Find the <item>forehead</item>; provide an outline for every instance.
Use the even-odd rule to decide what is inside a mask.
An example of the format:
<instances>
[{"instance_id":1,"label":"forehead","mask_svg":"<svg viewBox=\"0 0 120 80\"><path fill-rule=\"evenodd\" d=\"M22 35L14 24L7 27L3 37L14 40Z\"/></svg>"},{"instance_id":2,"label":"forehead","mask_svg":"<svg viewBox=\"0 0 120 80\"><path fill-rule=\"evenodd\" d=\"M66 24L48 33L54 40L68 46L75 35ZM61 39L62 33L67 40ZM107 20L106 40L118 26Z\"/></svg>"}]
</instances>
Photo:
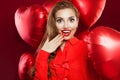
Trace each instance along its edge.
<instances>
[{"instance_id":1,"label":"forehead","mask_svg":"<svg viewBox=\"0 0 120 80\"><path fill-rule=\"evenodd\" d=\"M75 16L75 14L74 10L70 9L72 8L67 8L65 9L61 9L56 12L55 15L56 18L59 17L65 18L73 16Z\"/></svg>"}]
</instances>

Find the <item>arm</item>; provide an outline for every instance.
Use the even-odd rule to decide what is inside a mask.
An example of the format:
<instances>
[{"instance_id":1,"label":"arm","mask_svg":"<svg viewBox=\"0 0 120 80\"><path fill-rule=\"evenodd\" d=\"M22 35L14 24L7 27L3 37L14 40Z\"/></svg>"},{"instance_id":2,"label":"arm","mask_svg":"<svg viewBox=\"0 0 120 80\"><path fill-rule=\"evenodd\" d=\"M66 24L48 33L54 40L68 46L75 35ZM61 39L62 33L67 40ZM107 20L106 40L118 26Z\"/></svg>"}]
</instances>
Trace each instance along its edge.
<instances>
[{"instance_id":1,"label":"arm","mask_svg":"<svg viewBox=\"0 0 120 80\"><path fill-rule=\"evenodd\" d=\"M40 50L38 53L38 54L36 58L36 64L35 65L36 69L35 73L34 80L48 80L48 58L50 54L50 53L47 52L43 50Z\"/></svg>"},{"instance_id":2,"label":"arm","mask_svg":"<svg viewBox=\"0 0 120 80\"><path fill-rule=\"evenodd\" d=\"M48 80L48 58L50 54L51 53L55 51L62 43L63 37L61 35L57 35L55 38L50 41L49 41L48 37L41 49L38 49L41 51L39 51L37 56L36 59L36 66L35 64L36 69L35 73L34 80Z\"/></svg>"}]
</instances>

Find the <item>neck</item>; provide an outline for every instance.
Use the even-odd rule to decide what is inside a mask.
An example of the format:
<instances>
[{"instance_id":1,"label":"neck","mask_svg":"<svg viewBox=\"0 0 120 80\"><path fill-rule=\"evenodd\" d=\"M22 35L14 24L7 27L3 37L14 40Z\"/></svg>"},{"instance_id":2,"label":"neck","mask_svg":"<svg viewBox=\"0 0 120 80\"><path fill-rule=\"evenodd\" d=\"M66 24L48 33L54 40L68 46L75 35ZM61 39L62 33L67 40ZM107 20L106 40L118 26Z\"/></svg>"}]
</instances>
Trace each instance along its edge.
<instances>
[{"instance_id":1,"label":"neck","mask_svg":"<svg viewBox=\"0 0 120 80\"><path fill-rule=\"evenodd\" d=\"M63 52L64 48L66 41L63 41L63 42L60 47Z\"/></svg>"}]
</instances>

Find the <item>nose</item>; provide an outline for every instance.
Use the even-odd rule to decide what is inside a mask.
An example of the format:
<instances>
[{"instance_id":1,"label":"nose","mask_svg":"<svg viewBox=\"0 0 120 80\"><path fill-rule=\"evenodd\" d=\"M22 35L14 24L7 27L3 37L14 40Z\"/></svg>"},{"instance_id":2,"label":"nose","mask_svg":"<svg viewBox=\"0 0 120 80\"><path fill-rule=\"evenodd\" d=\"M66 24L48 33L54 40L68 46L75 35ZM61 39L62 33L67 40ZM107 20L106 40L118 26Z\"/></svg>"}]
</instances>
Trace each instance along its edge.
<instances>
[{"instance_id":1,"label":"nose","mask_svg":"<svg viewBox=\"0 0 120 80\"><path fill-rule=\"evenodd\" d=\"M64 23L64 28L68 28L68 22L66 20Z\"/></svg>"}]
</instances>

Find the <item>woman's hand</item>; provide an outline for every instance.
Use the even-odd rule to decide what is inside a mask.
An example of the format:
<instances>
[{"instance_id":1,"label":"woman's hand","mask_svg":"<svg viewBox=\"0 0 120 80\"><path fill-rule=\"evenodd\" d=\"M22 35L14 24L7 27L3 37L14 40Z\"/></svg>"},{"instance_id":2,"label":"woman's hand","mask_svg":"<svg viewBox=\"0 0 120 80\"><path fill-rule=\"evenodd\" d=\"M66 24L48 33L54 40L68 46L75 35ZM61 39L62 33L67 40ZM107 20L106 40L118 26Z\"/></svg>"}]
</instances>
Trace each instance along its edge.
<instances>
[{"instance_id":1,"label":"woman's hand","mask_svg":"<svg viewBox=\"0 0 120 80\"><path fill-rule=\"evenodd\" d=\"M44 44L42 48L41 49L50 53L54 52L62 43L63 41L63 36L59 34L57 36L50 41L49 42L49 38L48 37Z\"/></svg>"}]
</instances>

